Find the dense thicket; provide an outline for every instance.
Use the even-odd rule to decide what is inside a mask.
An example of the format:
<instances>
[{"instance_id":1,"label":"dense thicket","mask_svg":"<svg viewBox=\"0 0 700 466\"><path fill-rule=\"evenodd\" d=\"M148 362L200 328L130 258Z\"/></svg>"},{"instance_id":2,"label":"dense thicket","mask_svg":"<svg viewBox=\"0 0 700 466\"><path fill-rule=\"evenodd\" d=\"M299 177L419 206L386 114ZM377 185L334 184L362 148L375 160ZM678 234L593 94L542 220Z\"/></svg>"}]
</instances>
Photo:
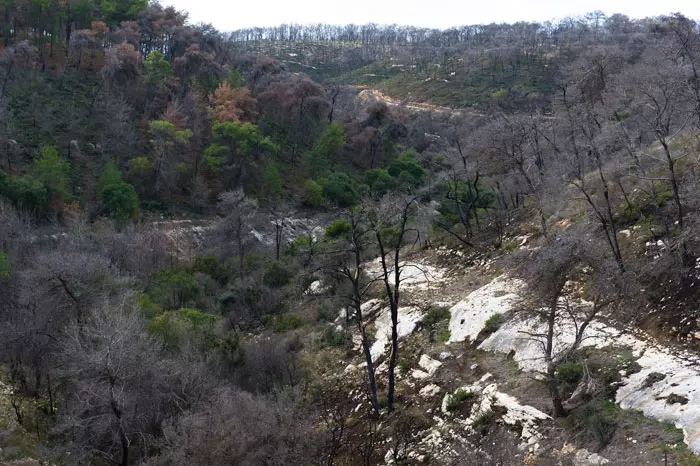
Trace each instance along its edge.
<instances>
[{"instance_id":1,"label":"dense thicket","mask_svg":"<svg viewBox=\"0 0 700 466\"><path fill-rule=\"evenodd\" d=\"M543 251L519 272L545 278L550 287L535 290L554 316L569 277L597 284L600 314L621 302L630 289L656 305L669 293L693 303L696 259L700 255L697 156L700 149L700 37L697 24L679 15L641 20L595 14L554 24L486 25L439 31L380 26L287 26L222 34L207 25L190 26L185 13L138 1L0 2L4 16L0 36L0 354L5 378L15 386L12 396L15 422L38 439L50 455L73 464L347 464L376 464L377 415L384 410L393 429L418 429L421 421L395 405L395 373L401 357L396 329L405 252L437 242L456 244L489 258L514 249L514 234L532 235ZM371 294L383 297L390 311L393 328L387 376L375 377L369 316L361 307ZM353 352L348 332L357 332L367 370L353 382L369 400L352 429L345 424L355 406L343 382L336 382L339 347ZM402 93L414 92L471 109L417 108L357 92L356 83L374 83ZM306 306L318 313L318 321L335 321L340 307L347 308L343 330L324 324L321 335L310 331L302 342L297 331L310 319L288 311ZM682 334L696 331L681 304L677 313L656 316L674 325L683 318ZM367 260L380 257L378 276L367 275ZM632 233L644 236L645 250L628 240ZM559 360L548 354L552 381ZM642 322L650 316L640 311L632 316Z\"/></svg>"}]
</instances>

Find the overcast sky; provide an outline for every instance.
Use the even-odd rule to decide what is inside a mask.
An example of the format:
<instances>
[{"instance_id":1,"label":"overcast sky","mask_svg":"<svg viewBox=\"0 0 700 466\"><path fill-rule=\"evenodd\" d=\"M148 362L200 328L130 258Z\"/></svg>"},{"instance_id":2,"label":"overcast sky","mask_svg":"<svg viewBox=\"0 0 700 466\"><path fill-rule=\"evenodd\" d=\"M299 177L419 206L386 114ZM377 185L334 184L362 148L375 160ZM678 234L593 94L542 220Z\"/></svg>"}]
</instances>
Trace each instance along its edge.
<instances>
[{"instance_id":1,"label":"overcast sky","mask_svg":"<svg viewBox=\"0 0 700 466\"><path fill-rule=\"evenodd\" d=\"M700 19L700 0L479 0L260 0L256 1L210 0L161 0L163 5L174 5L177 9L189 11L191 23L205 22L213 24L218 30L227 31L245 27L278 25L284 23L300 23L363 24L367 23L411 25L427 27L445 28L468 24L481 24L495 22L542 21L583 14L595 10L601 10L609 14L622 13L632 17L643 17L678 12L694 19Z\"/></svg>"}]
</instances>

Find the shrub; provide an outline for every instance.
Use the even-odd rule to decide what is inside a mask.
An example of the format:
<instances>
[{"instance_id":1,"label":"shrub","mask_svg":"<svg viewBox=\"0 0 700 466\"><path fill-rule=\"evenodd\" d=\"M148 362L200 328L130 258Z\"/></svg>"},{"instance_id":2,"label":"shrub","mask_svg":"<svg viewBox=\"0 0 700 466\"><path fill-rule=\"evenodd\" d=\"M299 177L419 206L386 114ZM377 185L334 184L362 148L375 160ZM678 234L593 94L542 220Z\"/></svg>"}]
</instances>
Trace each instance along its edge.
<instances>
[{"instance_id":1,"label":"shrub","mask_svg":"<svg viewBox=\"0 0 700 466\"><path fill-rule=\"evenodd\" d=\"M352 225L346 220L340 219L333 222L326 228L325 233L325 237L330 239L347 238L352 231Z\"/></svg>"},{"instance_id":2,"label":"shrub","mask_svg":"<svg viewBox=\"0 0 700 466\"><path fill-rule=\"evenodd\" d=\"M267 264L263 277L263 283L272 288L281 288L289 283L293 275L291 271L281 263L278 261L274 261Z\"/></svg>"},{"instance_id":3,"label":"shrub","mask_svg":"<svg viewBox=\"0 0 700 466\"><path fill-rule=\"evenodd\" d=\"M285 314L280 316L275 320L274 329L275 332L283 332L295 329L301 327L302 323L300 316L289 314Z\"/></svg>"},{"instance_id":4,"label":"shrub","mask_svg":"<svg viewBox=\"0 0 700 466\"><path fill-rule=\"evenodd\" d=\"M460 408L464 404L468 402L472 404L475 402L479 395L475 392L469 391L459 388L449 397L446 408L449 412L453 412Z\"/></svg>"},{"instance_id":5,"label":"shrub","mask_svg":"<svg viewBox=\"0 0 700 466\"><path fill-rule=\"evenodd\" d=\"M160 306L152 301L149 296L144 294L139 296L136 300L137 304L140 306L142 311L147 318L151 319L155 317L160 314L163 310Z\"/></svg>"},{"instance_id":6,"label":"shrub","mask_svg":"<svg viewBox=\"0 0 700 466\"><path fill-rule=\"evenodd\" d=\"M15 177L10 177L0 170L0 193L9 199L15 206L35 213L45 207L48 203L49 198L47 189L41 182L29 176Z\"/></svg>"},{"instance_id":7,"label":"shrub","mask_svg":"<svg viewBox=\"0 0 700 466\"><path fill-rule=\"evenodd\" d=\"M451 334L449 327L449 321L444 321L431 333L431 337L432 341L439 343L445 343L450 340Z\"/></svg>"},{"instance_id":8,"label":"shrub","mask_svg":"<svg viewBox=\"0 0 700 466\"><path fill-rule=\"evenodd\" d=\"M340 347L345 345L352 340L351 339L349 333L343 329L339 330L333 327L329 326L324 330L322 341L324 347Z\"/></svg>"},{"instance_id":9,"label":"shrub","mask_svg":"<svg viewBox=\"0 0 700 466\"><path fill-rule=\"evenodd\" d=\"M388 171L384 169L371 169L366 172L364 178L364 182L370 189L371 194L377 196L383 195L396 188L397 183L396 179L390 175Z\"/></svg>"},{"instance_id":10,"label":"shrub","mask_svg":"<svg viewBox=\"0 0 700 466\"><path fill-rule=\"evenodd\" d=\"M483 331L487 332L490 334L496 332L500 328L504 321L503 314L499 313L495 313L487 319L484 325Z\"/></svg>"},{"instance_id":11,"label":"shrub","mask_svg":"<svg viewBox=\"0 0 700 466\"><path fill-rule=\"evenodd\" d=\"M205 313L196 309L188 308L181 308L177 311L179 317L190 325L195 329L200 329L213 326L217 319L214 315Z\"/></svg>"},{"instance_id":12,"label":"shrub","mask_svg":"<svg viewBox=\"0 0 700 466\"><path fill-rule=\"evenodd\" d=\"M602 406L595 406L593 402L580 408L572 413L571 421L576 429L585 432L595 440L601 448L608 444L612 438L616 425L616 417L618 409L614 402L605 401Z\"/></svg>"},{"instance_id":13,"label":"shrub","mask_svg":"<svg viewBox=\"0 0 700 466\"><path fill-rule=\"evenodd\" d=\"M475 431L479 432L483 436L487 435L491 427L493 426L497 419L497 414L491 410L487 410L476 417L473 422L472 427Z\"/></svg>"},{"instance_id":14,"label":"shrub","mask_svg":"<svg viewBox=\"0 0 700 466\"><path fill-rule=\"evenodd\" d=\"M191 343L187 346L197 348L203 351L209 351L217 348L217 341L212 334L217 318L213 315L191 308L181 308L174 312L164 311L152 318L149 322L148 328L151 333L162 338L165 348L171 351L178 351L184 341Z\"/></svg>"},{"instance_id":15,"label":"shrub","mask_svg":"<svg viewBox=\"0 0 700 466\"><path fill-rule=\"evenodd\" d=\"M154 275L155 282L149 294L153 299L157 303L166 309L174 309L184 307L196 298L197 294L198 284L194 277L188 271L178 270L159 270Z\"/></svg>"},{"instance_id":16,"label":"shrub","mask_svg":"<svg viewBox=\"0 0 700 466\"><path fill-rule=\"evenodd\" d=\"M451 316L449 309L445 307L432 306L428 308L428 309L422 319L423 323L426 327L433 327L440 322L445 320L449 320Z\"/></svg>"},{"instance_id":17,"label":"shrub","mask_svg":"<svg viewBox=\"0 0 700 466\"><path fill-rule=\"evenodd\" d=\"M324 197L337 204L342 207L349 207L355 204L359 201L359 194L357 184L348 174L342 173L333 173L326 178L321 180L322 192Z\"/></svg>"},{"instance_id":18,"label":"shrub","mask_svg":"<svg viewBox=\"0 0 700 466\"><path fill-rule=\"evenodd\" d=\"M415 150L404 151L396 160L391 163L388 170L388 174L392 176L398 180L398 184L411 188L416 188L421 185L425 175L425 171L417 160Z\"/></svg>"},{"instance_id":19,"label":"shrub","mask_svg":"<svg viewBox=\"0 0 700 466\"><path fill-rule=\"evenodd\" d=\"M54 146L45 146L42 150L41 156L36 161L32 170L37 180L41 183L57 196L62 199L67 197L70 193L71 189L71 168L68 162L60 158L58 152Z\"/></svg>"},{"instance_id":20,"label":"shrub","mask_svg":"<svg viewBox=\"0 0 700 466\"><path fill-rule=\"evenodd\" d=\"M270 201L273 201L277 199L281 196L283 187L282 176L280 172L279 167L276 163L270 162L264 168L261 179L260 192L260 196Z\"/></svg>"},{"instance_id":21,"label":"shrub","mask_svg":"<svg viewBox=\"0 0 700 466\"><path fill-rule=\"evenodd\" d=\"M121 172L116 165L115 161L109 161L105 166L100 176L99 181L100 190L101 189L108 185L115 184L123 181L123 177Z\"/></svg>"},{"instance_id":22,"label":"shrub","mask_svg":"<svg viewBox=\"0 0 700 466\"><path fill-rule=\"evenodd\" d=\"M144 60L144 66L146 70L146 82L150 85L156 85L167 77L172 75L172 70L171 66L160 51L154 50L148 54Z\"/></svg>"},{"instance_id":23,"label":"shrub","mask_svg":"<svg viewBox=\"0 0 700 466\"><path fill-rule=\"evenodd\" d=\"M405 358L406 357L399 359L398 365L399 373L403 375L409 374L411 370L415 365L416 361L411 359Z\"/></svg>"},{"instance_id":24,"label":"shrub","mask_svg":"<svg viewBox=\"0 0 700 466\"><path fill-rule=\"evenodd\" d=\"M196 258L192 271L208 275L216 280L221 284L226 283L230 277L230 269L224 264L214 255L209 255L205 256L200 256Z\"/></svg>"},{"instance_id":25,"label":"shrub","mask_svg":"<svg viewBox=\"0 0 700 466\"><path fill-rule=\"evenodd\" d=\"M138 210L139 202L138 195L133 186L123 181L106 185L102 190L100 194L100 198L105 205L118 222L124 223L134 216Z\"/></svg>"},{"instance_id":26,"label":"shrub","mask_svg":"<svg viewBox=\"0 0 700 466\"><path fill-rule=\"evenodd\" d=\"M154 335L161 338L166 349L173 351L179 349L181 341L179 328L177 328L177 324L169 312L164 311L150 320L148 327L149 331Z\"/></svg>"},{"instance_id":27,"label":"shrub","mask_svg":"<svg viewBox=\"0 0 700 466\"><path fill-rule=\"evenodd\" d=\"M4 251L0 250L0 279L6 279L10 278L11 274L11 269L9 259L7 255Z\"/></svg>"},{"instance_id":28,"label":"shrub","mask_svg":"<svg viewBox=\"0 0 700 466\"><path fill-rule=\"evenodd\" d=\"M556 377L559 382L565 384L570 385L574 385L578 383L583 376L584 367L582 363L568 361L560 364L557 369L556 373Z\"/></svg>"},{"instance_id":29,"label":"shrub","mask_svg":"<svg viewBox=\"0 0 700 466\"><path fill-rule=\"evenodd\" d=\"M327 303L323 302L317 309L317 320L323 322L333 322L338 316L338 310L327 304Z\"/></svg>"},{"instance_id":30,"label":"shrub","mask_svg":"<svg viewBox=\"0 0 700 466\"><path fill-rule=\"evenodd\" d=\"M429 307L422 320L423 324L430 331L430 340L434 342L443 343L449 340L451 334L449 330L449 323L451 315L449 309L444 307Z\"/></svg>"},{"instance_id":31,"label":"shrub","mask_svg":"<svg viewBox=\"0 0 700 466\"><path fill-rule=\"evenodd\" d=\"M317 208L321 206L324 200L323 193L323 188L316 181L312 180L308 180L305 185L304 190L304 194L302 204L307 207L313 208Z\"/></svg>"},{"instance_id":32,"label":"shrub","mask_svg":"<svg viewBox=\"0 0 700 466\"><path fill-rule=\"evenodd\" d=\"M244 358L244 353L240 343L240 339L237 333L232 332L226 335L225 337L214 340L214 347L222 359L231 366L237 366L241 364Z\"/></svg>"}]
</instances>

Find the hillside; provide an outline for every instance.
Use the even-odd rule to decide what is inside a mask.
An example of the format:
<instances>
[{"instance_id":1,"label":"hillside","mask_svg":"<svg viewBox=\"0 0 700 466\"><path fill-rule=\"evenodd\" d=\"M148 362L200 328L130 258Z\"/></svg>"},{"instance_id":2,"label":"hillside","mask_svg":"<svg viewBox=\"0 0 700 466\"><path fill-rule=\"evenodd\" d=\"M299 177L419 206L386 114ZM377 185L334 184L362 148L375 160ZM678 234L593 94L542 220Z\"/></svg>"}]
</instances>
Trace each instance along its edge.
<instances>
[{"instance_id":1,"label":"hillside","mask_svg":"<svg viewBox=\"0 0 700 466\"><path fill-rule=\"evenodd\" d=\"M700 26L679 14L642 20L596 14L549 24L477 25L443 31L394 26L284 26L222 33L207 25L188 25L186 13L142 2L31 2L6 3L0 42L0 465L283 465L470 464L497 465L700 464L700 400L698 396L700 204L697 187L700 144Z\"/></svg>"}]
</instances>

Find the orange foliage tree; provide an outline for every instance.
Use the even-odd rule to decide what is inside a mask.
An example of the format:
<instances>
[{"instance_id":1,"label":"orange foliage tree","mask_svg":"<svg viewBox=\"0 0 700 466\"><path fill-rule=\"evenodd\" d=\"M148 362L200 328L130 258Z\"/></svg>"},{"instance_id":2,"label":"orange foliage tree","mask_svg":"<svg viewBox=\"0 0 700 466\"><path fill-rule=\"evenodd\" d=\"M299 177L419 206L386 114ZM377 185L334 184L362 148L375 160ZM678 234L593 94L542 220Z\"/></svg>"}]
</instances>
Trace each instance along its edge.
<instances>
[{"instance_id":1,"label":"orange foliage tree","mask_svg":"<svg viewBox=\"0 0 700 466\"><path fill-rule=\"evenodd\" d=\"M228 83L224 82L219 85L215 91L213 101L213 106L217 119L221 121L234 121L252 122L257 116L257 102L247 87L232 88Z\"/></svg>"}]
</instances>

